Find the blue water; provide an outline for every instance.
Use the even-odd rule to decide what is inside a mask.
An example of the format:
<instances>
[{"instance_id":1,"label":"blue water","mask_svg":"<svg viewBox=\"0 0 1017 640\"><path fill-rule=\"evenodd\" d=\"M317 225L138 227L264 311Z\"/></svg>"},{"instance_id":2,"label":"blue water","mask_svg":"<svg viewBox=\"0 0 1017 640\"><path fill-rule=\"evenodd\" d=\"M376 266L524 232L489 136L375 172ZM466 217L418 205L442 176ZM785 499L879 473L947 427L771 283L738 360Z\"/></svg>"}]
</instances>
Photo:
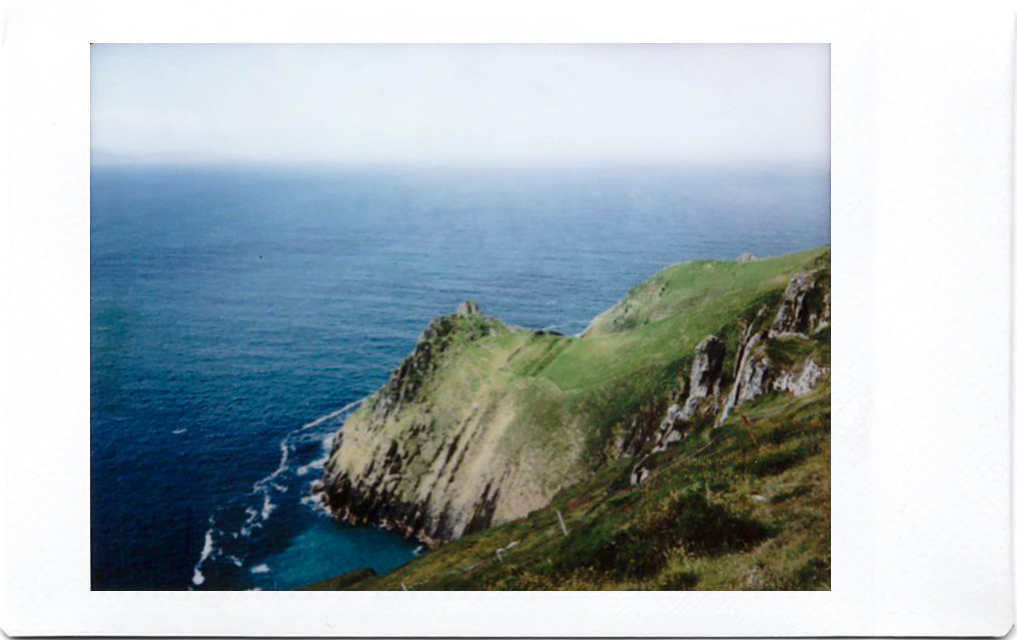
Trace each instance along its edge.
<instances>
[{"instance_id":1,"label":"blue water","mask_svg":"<svg viewBox=\"0 0 1017 640\"><path fill-rule=\"evenodd\" d=\"M509 323L575 333L649 275L676 261L704 258L732 259L746 251L766 257L810 248L830 242L829 173L824 171L644 169L454 170L195 167L93 167L91 185L91 541L93 589L287 589L367 566L383 573L411 559L418 545L384 531L338 525L307 499L310 482L319 476L327 438L340 427L345 414L331 415L376 390L409 351L428 321L470 298Z\"/></svg>"}]
</instances>

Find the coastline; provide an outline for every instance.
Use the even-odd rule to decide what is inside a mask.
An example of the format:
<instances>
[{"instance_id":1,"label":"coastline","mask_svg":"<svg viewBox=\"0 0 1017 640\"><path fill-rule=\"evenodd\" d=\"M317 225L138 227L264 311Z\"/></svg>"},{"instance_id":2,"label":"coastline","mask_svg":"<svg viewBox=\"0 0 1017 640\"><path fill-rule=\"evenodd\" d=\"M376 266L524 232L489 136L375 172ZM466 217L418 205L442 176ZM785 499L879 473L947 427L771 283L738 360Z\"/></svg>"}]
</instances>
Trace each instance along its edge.
<instances>
[{"instance_id":1,"label":"coastline","mask_svg":"<svg viewBox=\"0 0 1017 640\"><path fill-rule=\"evenodd\" d=\"M597 317L578 338L508 326L483 314L476 304L463 304L455 314L436 319L383 388L365 400L334 440L322 480L314 488L335 518L353 525L372 525L419 541L433 551L463 537L513 523L545 508L557 496L587 481L617 461L628 460L632 486L637 487L657 472L651 459L683 445L696 432L719 428L737 406L776 392L807 397L830 373L814 356L792 363L783 355L765 355L786 337L829 334L829 269L828 245L807 252L761 260L744 258L734 262L702 261L673 265L632 290L626 298ZM504 465L507 433L519 434L519 427L500 433L486 425L497 420L516 384L524 385L554 366L576 343L604 344L668 324L674 313L661 314L661 300L678 295L679 307L688 309L683 293L665 293L669 284L690 276L697 283L717 269L755 283L760 277L739 275L731 270L765 273L786 262L778 283L769 285L770 294L750 295L736 331L728 323L724 339L683 338L686 350L679 349L664 370L684 369L664 406L653 400L630 415L636 422L611 442L591 431L567 458L564 475L572 474L571 482L557 481L519 509L511 502L511 488L534 487L533 476L546 488L546 467L528 477ZM523 455L547 455L545 439L523 445ZM458 373L468 369L474 394L463 394ZM442 415L456 416L450 428L440 425ZM484 351L488 366L478 368L477 352ZM810 299L811 317L802 316L805 297ZM405 487L428 487L428 492L406 493ZM554 399L538 389L546 408ZM376 453L364 455L365 442ZM591 455L591 441L601 448ZM348 446L357 454L343 457ZM352 445L343 441L350 432ZM755 326L768 326L762 334Z\"/></svg>"}]
</instances>

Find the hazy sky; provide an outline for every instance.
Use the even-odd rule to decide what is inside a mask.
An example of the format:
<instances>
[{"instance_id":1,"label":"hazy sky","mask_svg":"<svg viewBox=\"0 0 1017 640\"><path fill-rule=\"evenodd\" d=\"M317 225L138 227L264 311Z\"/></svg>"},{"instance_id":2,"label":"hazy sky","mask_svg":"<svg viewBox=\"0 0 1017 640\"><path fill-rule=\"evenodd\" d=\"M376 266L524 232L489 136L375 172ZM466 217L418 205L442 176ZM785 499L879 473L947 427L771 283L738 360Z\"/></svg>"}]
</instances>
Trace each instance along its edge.
<instances>
[{"instance_id":1,"label":"hazy sky","mask_svg":"<svg viewBox=\"0 0 1017 640\"><path fill-rule=\"evenodd\" d=\"M91 64L92 161L160 161L478 163L827 163L829 159L829 47L822 45L136 45L93 45Z\"/></svg>"}]
</instances>

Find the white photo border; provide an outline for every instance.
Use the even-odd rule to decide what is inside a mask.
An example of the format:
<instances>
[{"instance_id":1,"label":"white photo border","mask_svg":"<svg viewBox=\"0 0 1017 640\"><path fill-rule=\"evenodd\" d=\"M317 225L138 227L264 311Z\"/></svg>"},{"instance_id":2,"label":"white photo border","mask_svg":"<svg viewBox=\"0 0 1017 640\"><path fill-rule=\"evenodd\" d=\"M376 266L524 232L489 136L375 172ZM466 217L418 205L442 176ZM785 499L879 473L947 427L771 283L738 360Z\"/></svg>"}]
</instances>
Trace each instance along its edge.
<instances>
[{"instance_id":1,"label":"white photo border","mask_svg":"<svg viewBox=\"0 0 1017 640\"><path fill-rule=\"evenodd\" d=\"M9 8L2 51L5 73L6 212L1 225L0 413L6 433L2 628L10 635L329 636L639 636L1002 635L1012 626L1010 471L1011 206L1013 11L1006 4L970 2L952 12L926 3L717 1L697 3L584 0L305 2L121 2L96 0L89 2L31 2ZM830 43L832 64L832 237L837 325L834 338L832 591L824 592L534 593L91 592L89 552L89 44L95 42L605 42Z\"/></svg>"}]
</instances>

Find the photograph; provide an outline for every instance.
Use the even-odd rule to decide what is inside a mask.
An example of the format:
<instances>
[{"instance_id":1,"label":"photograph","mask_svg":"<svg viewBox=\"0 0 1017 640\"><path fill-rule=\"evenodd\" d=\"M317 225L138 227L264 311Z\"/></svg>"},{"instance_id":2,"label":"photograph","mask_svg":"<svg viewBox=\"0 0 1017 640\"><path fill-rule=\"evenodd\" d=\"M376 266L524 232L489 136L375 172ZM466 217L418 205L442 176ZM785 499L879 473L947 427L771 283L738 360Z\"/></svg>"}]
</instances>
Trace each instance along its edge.
<instances>
[{"instance_id":1,"label":"photograph","mask_svg":"<svg viewBox=\"0 0 1017 640\"><path fill-rule=\"evenodd\" d=\"M89 306L90 407L88 559L91 591L615 591L831 591L831 330L831 45L825 44L98 44L90 45Z\"/></svg>"}]
</instances>

